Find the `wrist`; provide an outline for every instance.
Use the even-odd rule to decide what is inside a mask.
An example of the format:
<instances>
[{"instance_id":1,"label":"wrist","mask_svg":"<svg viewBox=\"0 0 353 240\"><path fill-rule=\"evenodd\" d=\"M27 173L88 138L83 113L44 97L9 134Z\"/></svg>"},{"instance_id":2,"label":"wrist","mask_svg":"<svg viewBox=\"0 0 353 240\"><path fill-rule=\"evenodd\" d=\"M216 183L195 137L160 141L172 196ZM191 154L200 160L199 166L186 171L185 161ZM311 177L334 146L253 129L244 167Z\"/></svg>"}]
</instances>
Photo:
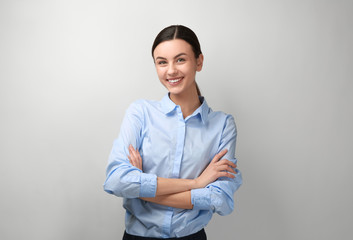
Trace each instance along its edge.
<instances>
[{"instance_id":1,"label":"wrist","mask_svg":"<svg viewBox=\"0 0 353 240\"><path fill-rule=\"evenodd\" d=\"M204 187L201 185L199 177L197 177L197 178L192 180L193 182L193 186L192 184L193 188L191 189L196 189Z\"/></svg>"}]
</instances>

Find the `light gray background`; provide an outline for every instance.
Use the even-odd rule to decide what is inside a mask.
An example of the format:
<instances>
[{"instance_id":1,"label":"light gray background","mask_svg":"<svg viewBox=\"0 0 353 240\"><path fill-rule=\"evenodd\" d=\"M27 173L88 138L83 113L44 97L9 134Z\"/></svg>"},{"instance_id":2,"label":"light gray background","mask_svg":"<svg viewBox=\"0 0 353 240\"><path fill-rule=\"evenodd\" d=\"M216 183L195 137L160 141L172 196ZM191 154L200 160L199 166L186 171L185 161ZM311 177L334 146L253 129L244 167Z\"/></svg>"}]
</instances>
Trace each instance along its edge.
<instances>
[{"instance_id":1,"label":"light gray background","mask_svg":"<svg viewBox=\"0 0 353 240\"><path fill-rule=\"evenodd\" d=\"M204 69L196 78L211 108L235 115L238 128L237 158L244 177L244 184L236 195L236 208L233 214L225 217L215 216L207 228L209 239L243 240L352 239L353 209L352 173L353 97L352 91L353 47L352 21L353 1L331 0L305 0L191 1L181 0L177 1L49 0L1 0L0 5L0 79L0 158L0 240L35 239L121 239L124 227L121 200L102 191L106 162L113 140L118 134L124 110L136 98L161 99L165 92L156 75L150 52L152 42L156 34L164 27L173 24L184 24L192 28L199 36L205 57Z\"/></svg>"}]
</instances>

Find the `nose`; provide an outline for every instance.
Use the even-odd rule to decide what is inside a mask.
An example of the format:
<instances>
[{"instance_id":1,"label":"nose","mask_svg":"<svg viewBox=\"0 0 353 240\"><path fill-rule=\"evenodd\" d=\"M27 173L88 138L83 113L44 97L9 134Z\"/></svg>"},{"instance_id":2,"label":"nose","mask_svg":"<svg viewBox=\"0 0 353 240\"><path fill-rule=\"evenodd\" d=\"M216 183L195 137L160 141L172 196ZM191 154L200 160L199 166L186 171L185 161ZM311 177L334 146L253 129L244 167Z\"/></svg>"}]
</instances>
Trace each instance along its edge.
<instances>
[{"instance_id":1,"label":"nose","mask_svg":"<svg viewBox=\"0 0 353 240\"><path fill-rule=\"evenodd\" d=\"M170 64L169 64L168 68L168 72L167 72L169 76L173 76L177 74L177 70L176 66L172 63Z\"/></svg>"}]
</instances>

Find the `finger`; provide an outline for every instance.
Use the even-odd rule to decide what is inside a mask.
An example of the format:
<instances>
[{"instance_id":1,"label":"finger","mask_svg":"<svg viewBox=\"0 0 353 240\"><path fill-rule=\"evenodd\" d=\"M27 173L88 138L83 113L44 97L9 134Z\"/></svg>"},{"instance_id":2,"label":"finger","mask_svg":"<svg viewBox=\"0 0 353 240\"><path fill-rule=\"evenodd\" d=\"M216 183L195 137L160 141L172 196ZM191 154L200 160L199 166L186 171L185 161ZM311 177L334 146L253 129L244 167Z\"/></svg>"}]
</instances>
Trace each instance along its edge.
<instances>
[{"instance_id":1,"label":"finger","mask_svg":"<svg viewBox=\"0 0 353 240\"><path fill-rule=\"evenodd\" d=\"M222 177L234 178L236 177L232 174L228 172L224 171L225 172L220 172L219 176L220 174L220 177Z\"/></svg>"},{"instance_id":2,"label":"finger","mask_svg":"<svg viewBox=\"0 0 353 240\"><path fill-rule=\"evenodd\" d=\"M217 167L217 171L222 172L220 171L225 171L230 172L235 174L236 173L234 169L227 165L222 165Z\"/></svg>"},{"instance_id":3,"label":"finger","mask_svg":"<svg viewBox=\"0 0 353 240\"><path fill-rule=\"evenodd\" d=\"M140 154L138 149L136 149L137 155L138 155L138 159L142 162L141 154Z\"/></svg>"},{"instance_id":4,"label":"finger","mask_svg":"<svg viewBox=\"0 0 353 240\"><path fill-rule=\"evenodd\" d=\"M232 167L232 168L236 168L236 164L231 161L227 160L226 159L226 164Z\"/></svg>"},{"instance_id":5,"label":"finger","mask_svg":"<svg viewBox=\"0 0 353 240\"><path fill-rule=\"evenodd\" d=\"M236 168L236 164L233 163L233 162L226 159L223 159L219 161L215 164L219 166L222 165L228 165L234 168Z\"/></svg>"},{"instance_id":6,"label":"finger","mask_svg":"<svg viewBox=\"0 0 353 240\"><path fill-rule=\"evenodd\" d=\"M212 162L216 162L224 156L228 151L229 150L225 149L221 151L217 154L215 156L212 161Z\"/></svg>"},{"instance_id":7,"label":"finger","mask_svg":"<svg viewBox=\"0 0 353 240\"><path fill-rule=\"evenodd\" d=\"M130 164L134 165L133 164L132 160L130 156L130 155L126 156L128 157Z\"/></svg>"},{"instance_id":8,"label":"finger","mask_svg":"<svg viewBox=\"0 0 353 240\"><path fill-rule=\"evenodd\" d=\"M227 165L221 165L216 167L216 171L223 171L227 170L229 166Z\"/></svg>"},{"instance_id":9,"label":"finger","mask_svg":"<svg viewBox=\"0 0 353 240\"><path fill-rule=\"evenodd\" d=\"M236 172L233 168L229 167L228 167L227 171L232 173L236 174Z\"/></svg>"},{"instance_id":10,"label":"finger","mask_svg":"<svg viewBox=\"0 0 353 240\"><path fill-rule=\"evenodd\" d=\"M139 154L135 151L134 154L134 158L136 159L133 159L137 162L135 163L140 163L142 160Z\"/></svg>"},{"instance_id":11,"label":"finger","mask_svg":"<svg viewBox=\"0 0 353 240\"><path fill-rule=\"evenodd\" d=\"M129 153L131 158L134 158L135 157L134 150L133 146L130 144L129 147Z\"/></svg>"},{"instance_id":12,"label":"finger","mask_svg":"<svg viewBox=\"0 0 353 240\"><path fill-rule=\"evenodd\" d=\"M131 152L134 158L138 158L138 155L135 149L131 146Z\"/></svg>"},{"instance_id":13,"label":"finger","mask_svg":"<svg viewBox=\"0 0 353 240\"><path fill-rule=\"evenodd\" d=\"M138 168L141 169L142 169L142 159L138 150L139 149L134 149L131 145L131 152L133 161L133 165Z\"/></svg>"},{"instance_id":14,"label":"finger","mask_svg":"<svg viewBox=\"0 0 353 240\"><path fill-rule=\"evenodd\" d=\"M142 160L141 155L138 149L136 149L138 157L139 163L139 167L142 171Z\"/></svg>"},{"instance_id":15,"label":"finger","mask_svg":"<svg viewBox=\"0 0 353 240\"><path fill-rule=\"evenodd\" d=\"M133 157L130 156L129 161L130 159L130 163L134 166L136 166L136 163Z\"/></svg>"},{"instance_id":16,"label":"finger","mask_svg":"<svg viewBox=\"0 0 353 240\"><path fill-rule=\"evenodd\" d=\"M129 151L133 152L135 150L133 146L132 145L131 143L129 146Z\"/></svg>"},{"instance_id":17,"label":"finger","mask_svg":"<svg viewBox=\"0 0 353 240\"><path fill-rule=\"evenodd\" d=\"M136 156L136 151L134 147L133 147L131 143L129 146L129 152L134 153Z\"/></svg>"},{"instance_id":18,"label":"finger","mask_svg":"<svg viewBox=\"0 0 353 240\"><path fill-rule=\"evenodd\" d=\"M234 178L236 177L232 174L228 172L226 174L226 177L234 179L232 178Z\"/></svg>"},{"instance_id":19,"label":"finger","mask_svg":"<svg viewBox=\"0 0 353 240\"><path fill-rule=\"evenodd\" d=\"M136 166L137 162L136 158L133 152L131 151L129 156L128 157L131 163L135 166Z\"/></svg>"},{"instance_id":20,"label":"finger","mask_svg":"<svg viewBox=\"0 0 353 240\"><path fill-rule=\"evenodd\" d=\"M217 168L219 169L217 170L221 171L225 171L230 172L236 174L236 171L232 168L231 167L226 165L223 165Z\"/></svg>"}]
</instances>

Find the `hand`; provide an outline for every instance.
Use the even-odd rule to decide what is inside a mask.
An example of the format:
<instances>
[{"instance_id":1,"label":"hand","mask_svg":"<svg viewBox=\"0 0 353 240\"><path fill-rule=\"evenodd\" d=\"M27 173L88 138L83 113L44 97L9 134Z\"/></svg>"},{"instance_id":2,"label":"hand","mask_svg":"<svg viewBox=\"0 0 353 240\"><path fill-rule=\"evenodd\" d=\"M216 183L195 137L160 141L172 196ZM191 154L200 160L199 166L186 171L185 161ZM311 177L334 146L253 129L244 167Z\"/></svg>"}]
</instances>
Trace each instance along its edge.
<instances>
[{"instance_id":1,"label":"hand","mask_svg":"<svg viewBox=\"0 0 353 240\"><path fill-rule=\"evenodd\" d=\"M236 168L236 165L232 162L226 159L219 160L228 152L225 148L225 150L223 150L217 154L215 156L207 167L198 178L195 179L197 188L203 188L216 180L221 177L227 177L232 178L236 177L230 173L236 173L234 169L232 168Z\"/></svg>"},{"instance_id":2,"label":"hand","mask_svg":"<svg viewBox=\"0 0 353 240\"><path fill-rule=\"evenodd\" d=\"M130 143L129 150L129 154L131 154L127 156L129 160L132 165L138 168L142 171L142 159L138 150L137 148L136 151Z\"/></svg>"}]
</instances>

